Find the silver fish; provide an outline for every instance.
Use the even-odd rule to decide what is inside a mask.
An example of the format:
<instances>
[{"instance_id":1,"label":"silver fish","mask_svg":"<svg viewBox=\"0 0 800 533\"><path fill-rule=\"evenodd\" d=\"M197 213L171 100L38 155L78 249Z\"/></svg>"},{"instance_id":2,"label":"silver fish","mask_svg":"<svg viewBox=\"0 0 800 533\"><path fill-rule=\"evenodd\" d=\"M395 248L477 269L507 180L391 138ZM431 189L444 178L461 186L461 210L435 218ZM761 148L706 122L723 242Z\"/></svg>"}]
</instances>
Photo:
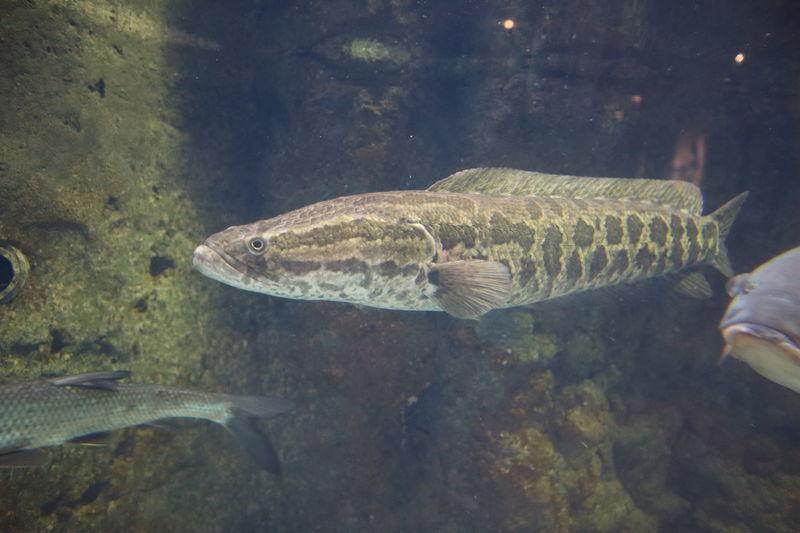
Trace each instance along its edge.
<instances>
[{"instance_id":1,"label":"silver fish","mask_svg":"<svg viewBox=\"0 0 800 533\"><path fill-rule=\"evenodd\" d=\"M723 356L731 355L747 364L758 373L776 383L800 393L800 246L785 252L760 266L751 273L738 275L730 279L727 285L728 294L733 298L719 326L726 344Z\"/></svg>"},{"instance_id":2,"label":"silver fish","mask_svg":"<svg viewBox=\"0 0 800 533\"><path fill-rule=\"evenodd\" d=\"M261 468L277 473L279 469L277 454L268 440L253 423L256 418L268 417L289 411L292 407L292 403L279 398L206 393L148 384L119 383L120 379L129 377L129 372L116 371L85 374L32 382L0 386L0 467L35 466L43 461L39 448L53 446L121 428L139 425L170 418L195 418L208 420L226 427Z\"/></svg>"},{"instance_id":3,"label":"silver fish","mask_svg":"<svg viewBox=\"0 0 800 533\"><path fill-rule=\"evenodd\" d=\"M510 169L485 168L463 170L422 191L377 192L332 199L251 224L233 227L211 236L193 252L193 265L204 275L242 289L297 299L341 301L388 309L445 311L458 318L476 318L493 309L525 305L567 294L684 271L678 290L700 297L710 295L710 287L701 273L690 270L706 263L732 276L724 240L747 193L742 193L709 215L703 215L700 190L691 183L644 179L590 178L546 174Z\"/></svg>"}]
</instances>

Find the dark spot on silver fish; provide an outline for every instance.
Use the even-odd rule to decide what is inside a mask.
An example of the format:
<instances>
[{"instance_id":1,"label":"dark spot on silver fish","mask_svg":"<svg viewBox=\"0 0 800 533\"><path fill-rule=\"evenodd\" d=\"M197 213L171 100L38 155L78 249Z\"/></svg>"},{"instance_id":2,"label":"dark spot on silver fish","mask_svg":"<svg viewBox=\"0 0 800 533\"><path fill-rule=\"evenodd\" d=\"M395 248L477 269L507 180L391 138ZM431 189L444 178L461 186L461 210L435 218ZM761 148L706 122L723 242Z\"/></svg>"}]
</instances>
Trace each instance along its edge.
<instances>
[{"instance_id":1,"label":"dark spot on silver fish","mask_svg":"<svg viewBox=\"0 0 800 533\"><path fill-rule=\"evenodd\" d=\"M562 253L561 246L563 239L562 233L557 226L549 225L545 233L545 237L542 246L545 269L549 275L554 276L558 274L561 270L561 259Z\"/></svg>"},{"instance_id":2,"label":"dark spot on silver fish","mask_svg":"<svg viewBox=\"0 0 800 533\"><path fill-rule=\"evenodd\" d=\"M642 246L638 251L635 257L635 265L643 272L647 272L652 265L655 259L654 255L647 246Z\"/></svg>"},{"instance_id":3,"label":"dark spot on silver fish","mask_svg":"<svg viewBox=\"0 0 800 533\"><path fill-rule=\"evenodd\" d=\"M566 267L566 272L567 280L574 284L581 277L583 270L580 256L576 250L574 250L567 262Z\"/></svg>"},{"instance_id":4,"label":"dark spot on silver fish","mask_svg":"<svg viewBox=\"0 0 800 533\"><path fill-rule=\"evenodd\" d=\"M659 217L654 217L651 221L649 225L650 233L650 237L653 242L659 246L663 246L666 244L667 232L667 226L665 222Z\"/></svg>"},{"instance_id":5,"label":"dark spot on silver fish","mask_svg":"<svg viewBox=\"0 0 800 533\"><path fill-rule=\"evenodd\" d=\"M608 266L608 259L605 247L600 245L598 248L594 250L591 260L589 274L589 278L594 278Z\"/></svg>"},{"instance_id":6,"label":"dark spot on silver fish","mask_svg":"<svg viewBox=\"0 0 800 533\"><path fill-rule=\"evenodd\" d=\"M615 254L611 266L611 273L622 273L628 268L629 264L629 260L628 256L627 251L623 250L618 250Z\"/></svg>"},{"instance_id":7,"label":"dark spot on silver fish","mask_svg":"<svg viewBox=\"0 0 800 533\"><path fill-rule=\"evenodd\" d=\"M575 226L573 235L573 239L576 245L583 248L590 246L593 242L594 228L581 219L579 219Z\"/></svg>"},{"instance_id":8,"label":"dark spot on silver fish","mask_svg":"<svg viewBox=\"0 0 800 533\"><path fill-rule=\"evenodd\" d=\"M630 243L635 245L639 242L644 225L638 216L633 214L631 214L626 217L626 225L629 241Z\"/></svg>"},{"instance_id":9,"label":"dark spot on silver fish","mask_svg":"<svg viewBox=\"0 0 800 533\"><path fill-rule=\"evenodd\" d=\"M607 244L612 245L621 243L623 233L621 220L617 217L611 216L605 217L606 240Z\"/></svg>"}]
</instances>

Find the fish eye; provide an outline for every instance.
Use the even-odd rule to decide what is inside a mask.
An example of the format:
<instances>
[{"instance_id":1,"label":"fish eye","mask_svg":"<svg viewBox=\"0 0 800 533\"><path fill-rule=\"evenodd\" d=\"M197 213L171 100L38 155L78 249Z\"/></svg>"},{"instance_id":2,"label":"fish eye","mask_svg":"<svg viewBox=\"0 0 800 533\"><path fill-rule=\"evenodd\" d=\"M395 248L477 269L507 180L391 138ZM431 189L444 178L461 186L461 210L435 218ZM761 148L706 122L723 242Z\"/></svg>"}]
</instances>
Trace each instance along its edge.
<instances>
[{"instance_id":1,"label":"fish eye","mask_svg":"<svg viewBox=\"0 0 800 533\"><path fill-rule=\"evenodd\" d=\"M264 240L260 237L254 237L249 240L247 244L248 250L251 254L258 255L262 254L266 248L266 244Z\"/></svg>"}]
</instances>

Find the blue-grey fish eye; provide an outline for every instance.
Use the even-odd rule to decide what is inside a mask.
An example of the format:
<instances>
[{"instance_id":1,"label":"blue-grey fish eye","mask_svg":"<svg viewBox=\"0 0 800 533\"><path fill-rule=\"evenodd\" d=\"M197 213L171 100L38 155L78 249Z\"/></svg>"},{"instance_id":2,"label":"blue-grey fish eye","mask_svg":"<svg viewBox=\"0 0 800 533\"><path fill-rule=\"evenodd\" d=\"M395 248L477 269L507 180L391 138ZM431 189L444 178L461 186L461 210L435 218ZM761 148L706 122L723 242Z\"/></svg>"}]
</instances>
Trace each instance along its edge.
<instances>
[{"instance_id":1,"label":"blue-grey fish eye","mask_svg":"<svg viewBox=\"0 0 800 533\"><path fill-rule=\"evenodd\" d=\"M265 251L266 247L266 243L264 239L260 237L252 237L247 243L248 251L255 255L260 255Z\"/></svg>"}]
</instances>

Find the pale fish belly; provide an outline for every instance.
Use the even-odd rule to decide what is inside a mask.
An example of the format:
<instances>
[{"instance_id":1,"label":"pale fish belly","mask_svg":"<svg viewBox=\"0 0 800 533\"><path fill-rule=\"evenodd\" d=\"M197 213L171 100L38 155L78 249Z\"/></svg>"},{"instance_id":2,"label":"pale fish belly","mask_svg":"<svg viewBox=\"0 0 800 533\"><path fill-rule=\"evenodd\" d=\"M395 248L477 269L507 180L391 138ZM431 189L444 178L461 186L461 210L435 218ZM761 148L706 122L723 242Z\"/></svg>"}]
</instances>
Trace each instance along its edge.
<instances>
[{"instance_id":1,"label":"pale fish belly","mask_svg":"<svg viewBox=\"0 0 800 533\"><path fill-rule=\"evenodd\" d=\"M346 272L330 270L326 268L318 268L298 276L287 290L283 297L304 300L320 300L351 303L361 305L397 310L440 311L440 307L426 293L424 283L424 270L422 265L418 265L414 268L408 267L398 272L387 272L379 266L369 265L361 261L353 263Z\"/></svg>"}]
</instances>

